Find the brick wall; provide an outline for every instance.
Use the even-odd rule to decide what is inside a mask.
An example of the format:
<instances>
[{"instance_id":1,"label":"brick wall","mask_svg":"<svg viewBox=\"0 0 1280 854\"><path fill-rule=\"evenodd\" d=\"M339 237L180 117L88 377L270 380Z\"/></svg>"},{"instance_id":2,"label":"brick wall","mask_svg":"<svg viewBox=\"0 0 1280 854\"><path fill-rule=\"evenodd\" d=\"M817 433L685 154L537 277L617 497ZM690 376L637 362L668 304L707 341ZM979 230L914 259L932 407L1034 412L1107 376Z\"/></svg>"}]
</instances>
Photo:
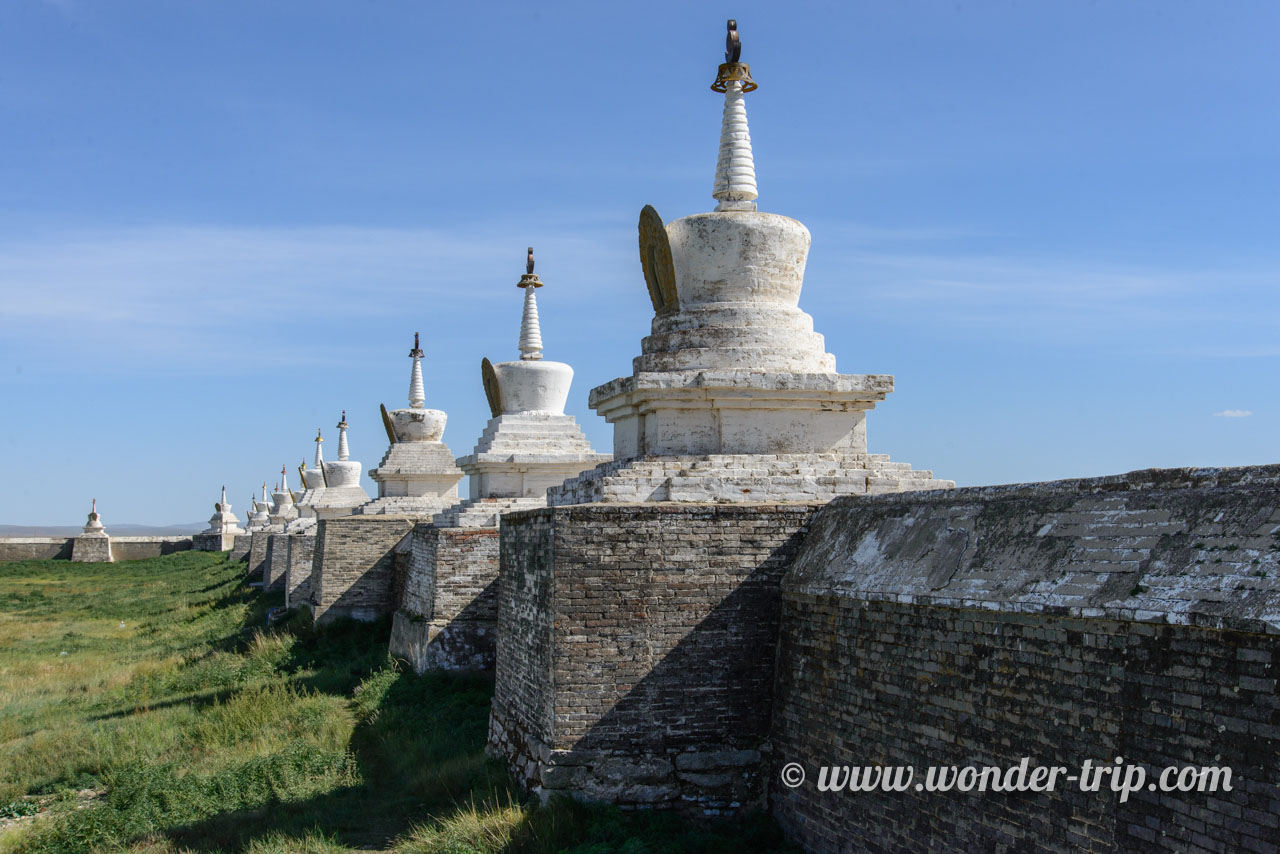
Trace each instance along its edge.
<instances>
[{"instance_id":1,"label":"brick wall","mask_svg":"<svg viewBox=\"0 0 1280 854\"><path fill-rule=\"evenodd\" d=\"M367 620L391 613L397 597L394 583L395 567L395 548L413 528L413 520L405 517L385 516L353 516L318 521L314 563L311 577L312 599L316 621L321 622L344 616Z\"/></svg>"},{"instance_id":2,"label":"brick wall","mask_svg":"<svg viewBox=\"0 0 1280 854\"><path fill-rule=\"evenodd\" d=\"M0 537L0 561L63 559L70 560L75 537Z\"/></svg>"},{"instance_id":3,"label":"brick wall","mask_svg":"<svg viewBox=\"0 0 1280 854\"><path fill-rule=\"evenodd\" d=\"M300 603L310 601L310 579L313 566L316 538L314 534L289 536L288 567L285 578L286 607L297 607Z\"/></svg>"},{"instance_id":4,"label":"brick wall","mask_svg":"<svg viewBox=\"0 0 1280 854\"><path fill-rule=\"evenodd\" d=\"M408 661L417 673L429 670L473 671L492 670L496 646L499 533L497 529L463 527L441 528L422 523L415 528L406 553L406 569L401 604L393 622L391 653Z\"/></svg>"},{"instance_id":5,"label":"brick wall","mask_svg":"<svg viewBox=\"0 0 1280 854\"><path fill-rule=\"evenodd\" d=\"M505 514L502 520L499 634L496 689L490 733L490 752L505 758L518 779L537 792L565 791L621 803L717 814L761 805L760 753L769 725L781 577L814 508L806 505L667 505L583 505Z\"/></svg>"},{"instance_id":6,"label":"brick wall","mask_svg":"<svg viewBox=\"0 0 1280 854\"><path fill-rule=\"evenodd\" d=\"M289 566L290 535L282 533L273 533L268 536L263 568L263 591L283 591L285 587L285 579Z\"/></svg>"},{"instance_id":7,"label":"brick wall","mask_svg":"<svg viewBox=\"0 0 1280 854\"><path fill-rule=\"evenodd\" d=\"M250 534L244 533L234 535L234 539L230 554L229 559L233 561L248 561L249 553L252 538Z\"/></svg>"},{"instance_id":8,"label":"brick wall","mask_svg":"<svg viewBox=\"0 0 1280 854\"><path fill-rule=\"evenodd\" d=\"M924 850L931 846L965 850L1090 850L1275 851L1280 829L1280 719L1280 466L1224 470L1174 470L1078 481L836 501L818 513L785 581L770 759L770 806L781 825L810 852ZM1137 791L1122 805L1118 795L1064 784L1054 793L818 792L814 784L820 765L913 765L921 776L929 765L1016 765L1022 757L1077 772L1085 761L1113 762L1116 757L1145 766L1151 781L1166 765L1232 767L1234 791L1215 794ZM800 762L810 779L795 789L775 782L786 762Z\"/></svg>"},{"instance_id":9,"label":"brick wall","mask_svg":"<svg viewBox=\"0 0 1280 854\"><path fill-rule=\"evenodd\" d=\"M252 576L264 573L267 554L268 537L273 533L266 531L255 531L250 534L250 545L248 556L247 575Z\"/></svg>"}]
</instances>

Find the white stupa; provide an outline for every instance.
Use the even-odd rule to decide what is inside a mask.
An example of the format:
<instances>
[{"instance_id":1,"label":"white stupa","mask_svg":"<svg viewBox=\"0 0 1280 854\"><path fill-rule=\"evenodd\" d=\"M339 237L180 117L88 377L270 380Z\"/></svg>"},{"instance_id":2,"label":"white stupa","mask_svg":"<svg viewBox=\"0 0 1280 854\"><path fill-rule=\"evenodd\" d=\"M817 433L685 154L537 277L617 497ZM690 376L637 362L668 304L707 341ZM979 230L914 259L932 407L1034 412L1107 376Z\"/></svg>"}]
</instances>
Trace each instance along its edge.
<instances>
[{"instance_id":1,"label":"white stupa","mask_svg":"<svg viewBox=\"0 0 1280 854\"><path fill-rule=\"evenodd\" d=\"M758 193L744 95L756 88L748 66L731 55L720 67L713 89L725 94L714 188L715 210L664 223L652 207L645 206L639 221L641 263L654 310L651 330L633 364L633 373L591 390L588 403L614 426L614 462L588 472L549 495L551 504L651 501L727 502L826 501L839 495L950 487L954 484L867 450L866 413L894 389L892 375L838 374L811 317L798 307L810 241L809 231L797 220L757 210Z\"/></svg>"},{"instance_id":2,"label":"white stupa","mask_svg":"<svg viewBox=\"0 0 1280 854\"><path fill-rule=\"evenodd\" d=\"M96 509L96 497L91 502L91 509L82 533L75 538L73 543L71 560L77 562L113 562L110 539Z\"/></svg>"},{"instance_id":3,"label":"white stupa","mask_svg":"<svg viewBox=\"0 0 1280 854\"><path fill-rule=\"evenodd\" d=\"M310 505L319 520L349 515L357 508L367 503L371 499L360 484L362 472L362 463L350 459L345 410L343 410L341 419L337 426L339 432L337 460L329 462L322 460L320 446L321 438L317 436L316 462L322 473L323 483L317 494L310 499ZM311 483L311 476L308 472L307 483Z\"/></svg>"},{"instance_id":4,"label":"white stupa","mask_svg":"<svg viewBox=\"0 0 1280 854\"><path fill-rule=\"evenodd\" d=\"M563 413L574 371L568 364L544 360L535 289L544 285L534 273L533 249L529 248L526 271L517 286L524 290L524 304L518 348L519 360L493 364L487 359L482 360L481 373L492 416L471 454L457 459L457 465L469 476L469 499L435 517L435 525L443 527L496 527L502 512L545 506L547 489L612 458L608 454L595 453L573 417Z\"/></svg>"},{"instance_id":5,"label":"white stupa","mask_svg":"<svg viewBox=\"0 0 1280 854\"><path fill-rule=\"evenodd\" d=\"M272 525L276 530L283 531L286 525L298 517L298 511L295 505L294 497L287 484L287 465L283 465L281 472L281 480L272 496L273 504L270 513L270 518Z\"/></svg>"},{"instance_id":6,"label":"white stupa","mask_svg":"<svg viewBox=\"0 0 1280 854\"><path fill-rule=\"evenodd\" d=\"M267 530L270 526L270 520L269 516L270 504L267 494L267 489L265 481L262 486L262 497L260 502L257 498L251 498L251 509L247 516L246 532L251 533L263 530Z\"/></svg>"},{"instance_id":7,"label":"white stupa","mask_svg":"<svg viewBox=\"0 0 1280 854\"><path fill-rule=\"evenodd\" d=\"M389 411L382 407L383 421L391 444L378 467L370 472L370 477L379 484L379 497L353 512L365 515L394 514L415 517L430 517L458 503L457 485L464 473L455 465L452 453L442 440L447 417L443 411L425 408L425 396L421 368L422 351L417 333L410 354L412 365L408 408Z\"/></svg>"},{"instance_id":8,"label":"white stupa","mask_svg":"<svg viewBox=\"0 0 1280 854\"><path fill-rule=\"evenodd\" d=\"M221 490L221 500L215 504L215 513L210 519L209 528L204 531L205 534L230 535L242 534L246 532L239 527L239 520L231 511L231 505L226 498L226 489L224 485Z\"/></svg>"}]
</instances>

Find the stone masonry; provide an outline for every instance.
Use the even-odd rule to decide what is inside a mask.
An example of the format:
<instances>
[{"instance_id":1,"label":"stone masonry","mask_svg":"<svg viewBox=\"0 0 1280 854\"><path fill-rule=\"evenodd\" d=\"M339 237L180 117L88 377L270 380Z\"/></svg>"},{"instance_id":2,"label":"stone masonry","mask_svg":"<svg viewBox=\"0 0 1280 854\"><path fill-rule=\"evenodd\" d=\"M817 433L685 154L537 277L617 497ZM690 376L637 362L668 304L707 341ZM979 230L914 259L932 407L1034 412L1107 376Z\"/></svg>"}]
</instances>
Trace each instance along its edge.
<instances>
[{"instance_id":1,"label":"stone masonry","mask_svg":"<svg viewBox=\"0 0 1280 854\"><path fill-rule=\"evenodd\" d=\"M414 527L414 520L401 516L380 515L376 516L355 516L319 520L310 583L313 614L317 624L343 617L365 620L373 620L393 612L396 603L395 568L395 548Z\"/></svg>"},{"instance_id":2,"label":"stone masonry","mask_svg":"<svg viewBox=\"0 0 1280 854\"><path fill-rule=\"evenodd\" d=\"M497 679L490 733L490 752L506 760L518 780L541 796L564 792L625 805L675 809L700 814L729 813L765 805L759 764L768 731L781 578L814 509L807 505L587 505L520 512L503 517Z\"/></svg>"},{"instance_id":3,"label":"stone masonry","mask_svg":"<svg viewBox=\"0 0 1280 854\"><path fill-rule=\"evenodd\" d=\"M419 524L412 533L402 601L394 619L390 648L393 655L407 660L417 673L433 670L468 671L492 670L497 636L497 570L499 559L499 536L496 528L447 527Z\"/></svg>"},{"instance_id":4,"label":"stone masonry","mask_svg":"<svg viewBox=\"0 0 1280 854\"><path fill-rule=\"evenodd\" d=\"M836 501L818 512L784 582L770 757L770 810L806 851L991 850L1069 852L1081 850L1276 851L1280 811L1280 465L1234 469L1145 471L1125 476ZM930 765L1014 767L1026 756L1033 766L1062 766L1075 775L1085 761L1139 763L1152 783L1165 767L1214 766L1232 769L1231 792L1158 792L1143 786L1123 803L1113 791L1086 792L1065 783L1051 792L819 792L814 785L820 766L911 766L922 776ZM777 784L782 766L794 761L807 770L809 781L795 789Z\"/></svg>"},{"instance_id":5,"label":"stone masonry","mask_svg":"<svg viewBox=\"0 0 1280 854\"><path fill-rule=\"evenodd\" d=\"M316 538L314 534L290 535L288 543L288 567L285 579L285 606L291 608L310 601L310 582L313 566Z\"/></svg>"},{"instance_id":6,"label":"stone masonry","mask_svg":"<svg viewBox=\"0 0 1280 854\"><path fill-rule=\"evenodd\" d=\"M285 576L289 567L289 545L290 535L282 533L271 533L266 536L267 543L263 567L262 583L264 592L284 591L285 586Z\"/></svg>"}]
</instances>

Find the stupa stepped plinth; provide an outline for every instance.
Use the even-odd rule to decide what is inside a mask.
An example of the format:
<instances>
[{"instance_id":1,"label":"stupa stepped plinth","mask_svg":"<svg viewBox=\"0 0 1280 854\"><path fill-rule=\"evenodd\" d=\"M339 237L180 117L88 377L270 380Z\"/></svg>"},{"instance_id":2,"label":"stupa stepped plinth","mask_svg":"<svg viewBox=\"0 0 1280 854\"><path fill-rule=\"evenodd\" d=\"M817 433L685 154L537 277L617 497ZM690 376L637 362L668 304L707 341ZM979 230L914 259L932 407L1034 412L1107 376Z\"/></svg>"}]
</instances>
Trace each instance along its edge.
<instances>
[{"instance_id":1,"label":"stupa stepped plinth","mask_svg":"<svg viewBox=\"0 0 1280 854\"><path fill-rule=\"evenodd\" d=\"M811 240L809 230L795 219L757 210L758 191L743 94L757 88L745 63L730 61L722 65L713 88L724 93L720 146L713 188L716 210L664 223L653 207L645 206L639 220L639 249L654 316L630 375L598 386L589 395L589 405L614 426L614 462L588 472L549 493L552 506L596 502L817 502L838 496L954 487L953 483L868 452L865 414L894 390L892 375L837 374L835 360L799 303Z\"/></svg>"},{"instance_id":2,"label":"stupa stepped plinth","mask_svg":"<svg viewBox=\"0 0 1280 854\"><path fill-rule=\"evenodd\" d=\"M534 273L533 249L529 248L526 271L517 286L525 292L517 360L493 364L487 359L482 360L481 375L492 416L471 454L458 458L456 464L469 478L469 498L434 518L437 527L496 527L502 512L545 506L547 489L612 458L594 451L574 418L564 413L574 371L567 363L544 360L536 290L544 285Z\"/></svg>"},{"instance_id":3,"label":"stupa stepped plinth","mask_svg":"<svg viewBox=\"0 0 1280 854\"><path fill-rule=\"evenodd\" d=\"M412 366L408 408L389 411L383 405L382 414L390 445L378 467L370 472L370 476L378 485L378 497L353 511L356 515L399 515L417 518L428 518L456 504L459 500L457 486L464 474L455 464L453 454L442 440L447 418L443 411L425 408L425 396L421 367L422 352L416 332L411 354Z\"/></svg>"}]
</instances>

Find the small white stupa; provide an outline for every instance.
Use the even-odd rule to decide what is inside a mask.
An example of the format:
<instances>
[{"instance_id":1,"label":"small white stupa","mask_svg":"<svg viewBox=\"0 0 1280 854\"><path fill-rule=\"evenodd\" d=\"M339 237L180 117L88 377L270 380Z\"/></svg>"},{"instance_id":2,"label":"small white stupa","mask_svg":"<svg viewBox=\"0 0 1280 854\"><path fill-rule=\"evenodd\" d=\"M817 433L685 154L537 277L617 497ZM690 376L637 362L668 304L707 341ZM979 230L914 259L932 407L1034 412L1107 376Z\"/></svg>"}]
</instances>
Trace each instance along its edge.
<instances>
[{"instance_id":1,"label":"small white stupa","mask_svg":"<svg viewBox=\"0 0 1280 854\"><path fill-rule=\"evenodd\" d=\"M215 503L215 513L210 519L208 528L193 536L193 549L205 551L224 551L232 549L237 535L242 535L247 532L240 528L237 517L231 512L231 506L226 497L226 489L223 485L221 492L221 500Z\"/></svg>"},{"instance_id":2,"label":"small white stupa","mask_svg":"<svg viewBox=\"0 0 1280 854\"><path fill-rule=\"evenodd\" d=\"M310 500L311 507L318 519L327 519L349 515L356 508L367 503L371 499L360 484L362 472L362 463L350 459L345 409L337 426L339 432L337 461L327 462L322 460L320 448L321 438L317 437L316 462L322 473L323 482L318 494Z\"/></svg>"},{"instance_id":3,"label":"small white stupa","mask_svg":"<svg viewBox=\"0 0 1280 854\"><path fill-rule=\"evenodd\" d=\"M457 464L469 477L469 499L435 517L435 525L443 527L496 527L502 512L545 506L547 489L612 458L607 454L595 453L573 417L563 413L574 371L565 363L544 360L536 293L543 284L534 273L533 247L528 248L526 271L516 286L524 290L524 303L518 348L519 360L492 364L487 358L482 361L481 373L492 416L471 454L457 459Z\"/></svg>"},{"instance_id":4,"label":"small white stupa","mask_svg":"<svg viewBox=\"0 0 1280 854\"><path fill-rule=\"evenodd\" d=\"M747 64L738 61L740 46L733 21L729 22L731 50L711 87L725 96L713 193L716 209L665 223L650 205L641 210L639 225L640 260L654 311L650 335L644 338L632 373L591 390L588 404L614 426L614 461L551 491L550 504L652 501L711 502L818 502L844 495L951 487L955 484L867 450L866 413L894 389L892 375L839 374L813 319L798 306L811 239L806 226L788 217L756 210L758 193L744 94L757 88Z\"/></svg>"},{"instance_id":5,"label":"small white stupa","mask_svg":"<svg viewBox=\"0 0 1280 854\"><path fill-rule=\"evenodd\" d=\"M302 483L303 491L295 502L300 516L286 526L286 533L297 533L312 532L316 524L317 514L314 504L324 493L324 479L322 445L324 441L319 428L315 440L314 468L306 469L304 460L299 467L299 472Z\"/></svg>"},{"instance_id":6,"label":"small white stupa","mask_svg":"<svg viewBox=\"0 0 1280 854\"><path fill-rule=\"evenodd\" d=\"M270 519L273 527L279 531L283 531L285 526L298 517L298 511L295 504L293 495L287 484L287 465L282 465L281 480L272 496L273 504L270 513Z\"/></svg>"},{"instance_id":7,"label":"small white stupa","mask_svg":"<svg viewBox=\"0 0 1280 854\"><path fill-rule=\"evenodd\" d=\"M76 537L72 549L72 561L81 562L113 562L110 539L96 509L96 497L91 503L91 511L81 534Z\"/></svg>"},{"instance_id":8,"label":"small white stupa","mask_svg":"<svg viewBox=\"0 0 1280 854\"><path fill-rule=\"evenodd\" d=\"M393 514L420 518L432 516L458 503L457 485L464 473L455 465L452 453L442 440L447 418L444 411L425 408L425 394L421 369L422 350L419 345L419 335L415 333L414 345L409 355L412 359L409 408L390 411L382 406L382 417L391 444L378 467L370 472L370 477L379 484L379 497L353 512L364 515Z\"/></svg>"},{"instance_id":9,"label":"small white stupa","mask_svg":"<svg viewBox=\"0 0 1280 854\"><path fill-rule=\"evenodd\" d=\"M267 493L267 487L264 481L261 488L262 494L261 502L256 498L251 498L251 509L247 517L246 531L250 533L266 530L270 527L270 520L269 516L270 504Z\"/></svg>"},{"instance_id":10,"label":"small white stupa","mask_svg":"<svg viewBox=\"0 0 1280 854\"><path fill-rule=\"evenodd\" d=\"M239 520L231 511L232 505L227 501L225 485L221 490L221 500L215 504L215 513L210 519L210 527L203 533L212 534L233 535L245 533L239 526Z\"/></svg>"}]
</instances>

